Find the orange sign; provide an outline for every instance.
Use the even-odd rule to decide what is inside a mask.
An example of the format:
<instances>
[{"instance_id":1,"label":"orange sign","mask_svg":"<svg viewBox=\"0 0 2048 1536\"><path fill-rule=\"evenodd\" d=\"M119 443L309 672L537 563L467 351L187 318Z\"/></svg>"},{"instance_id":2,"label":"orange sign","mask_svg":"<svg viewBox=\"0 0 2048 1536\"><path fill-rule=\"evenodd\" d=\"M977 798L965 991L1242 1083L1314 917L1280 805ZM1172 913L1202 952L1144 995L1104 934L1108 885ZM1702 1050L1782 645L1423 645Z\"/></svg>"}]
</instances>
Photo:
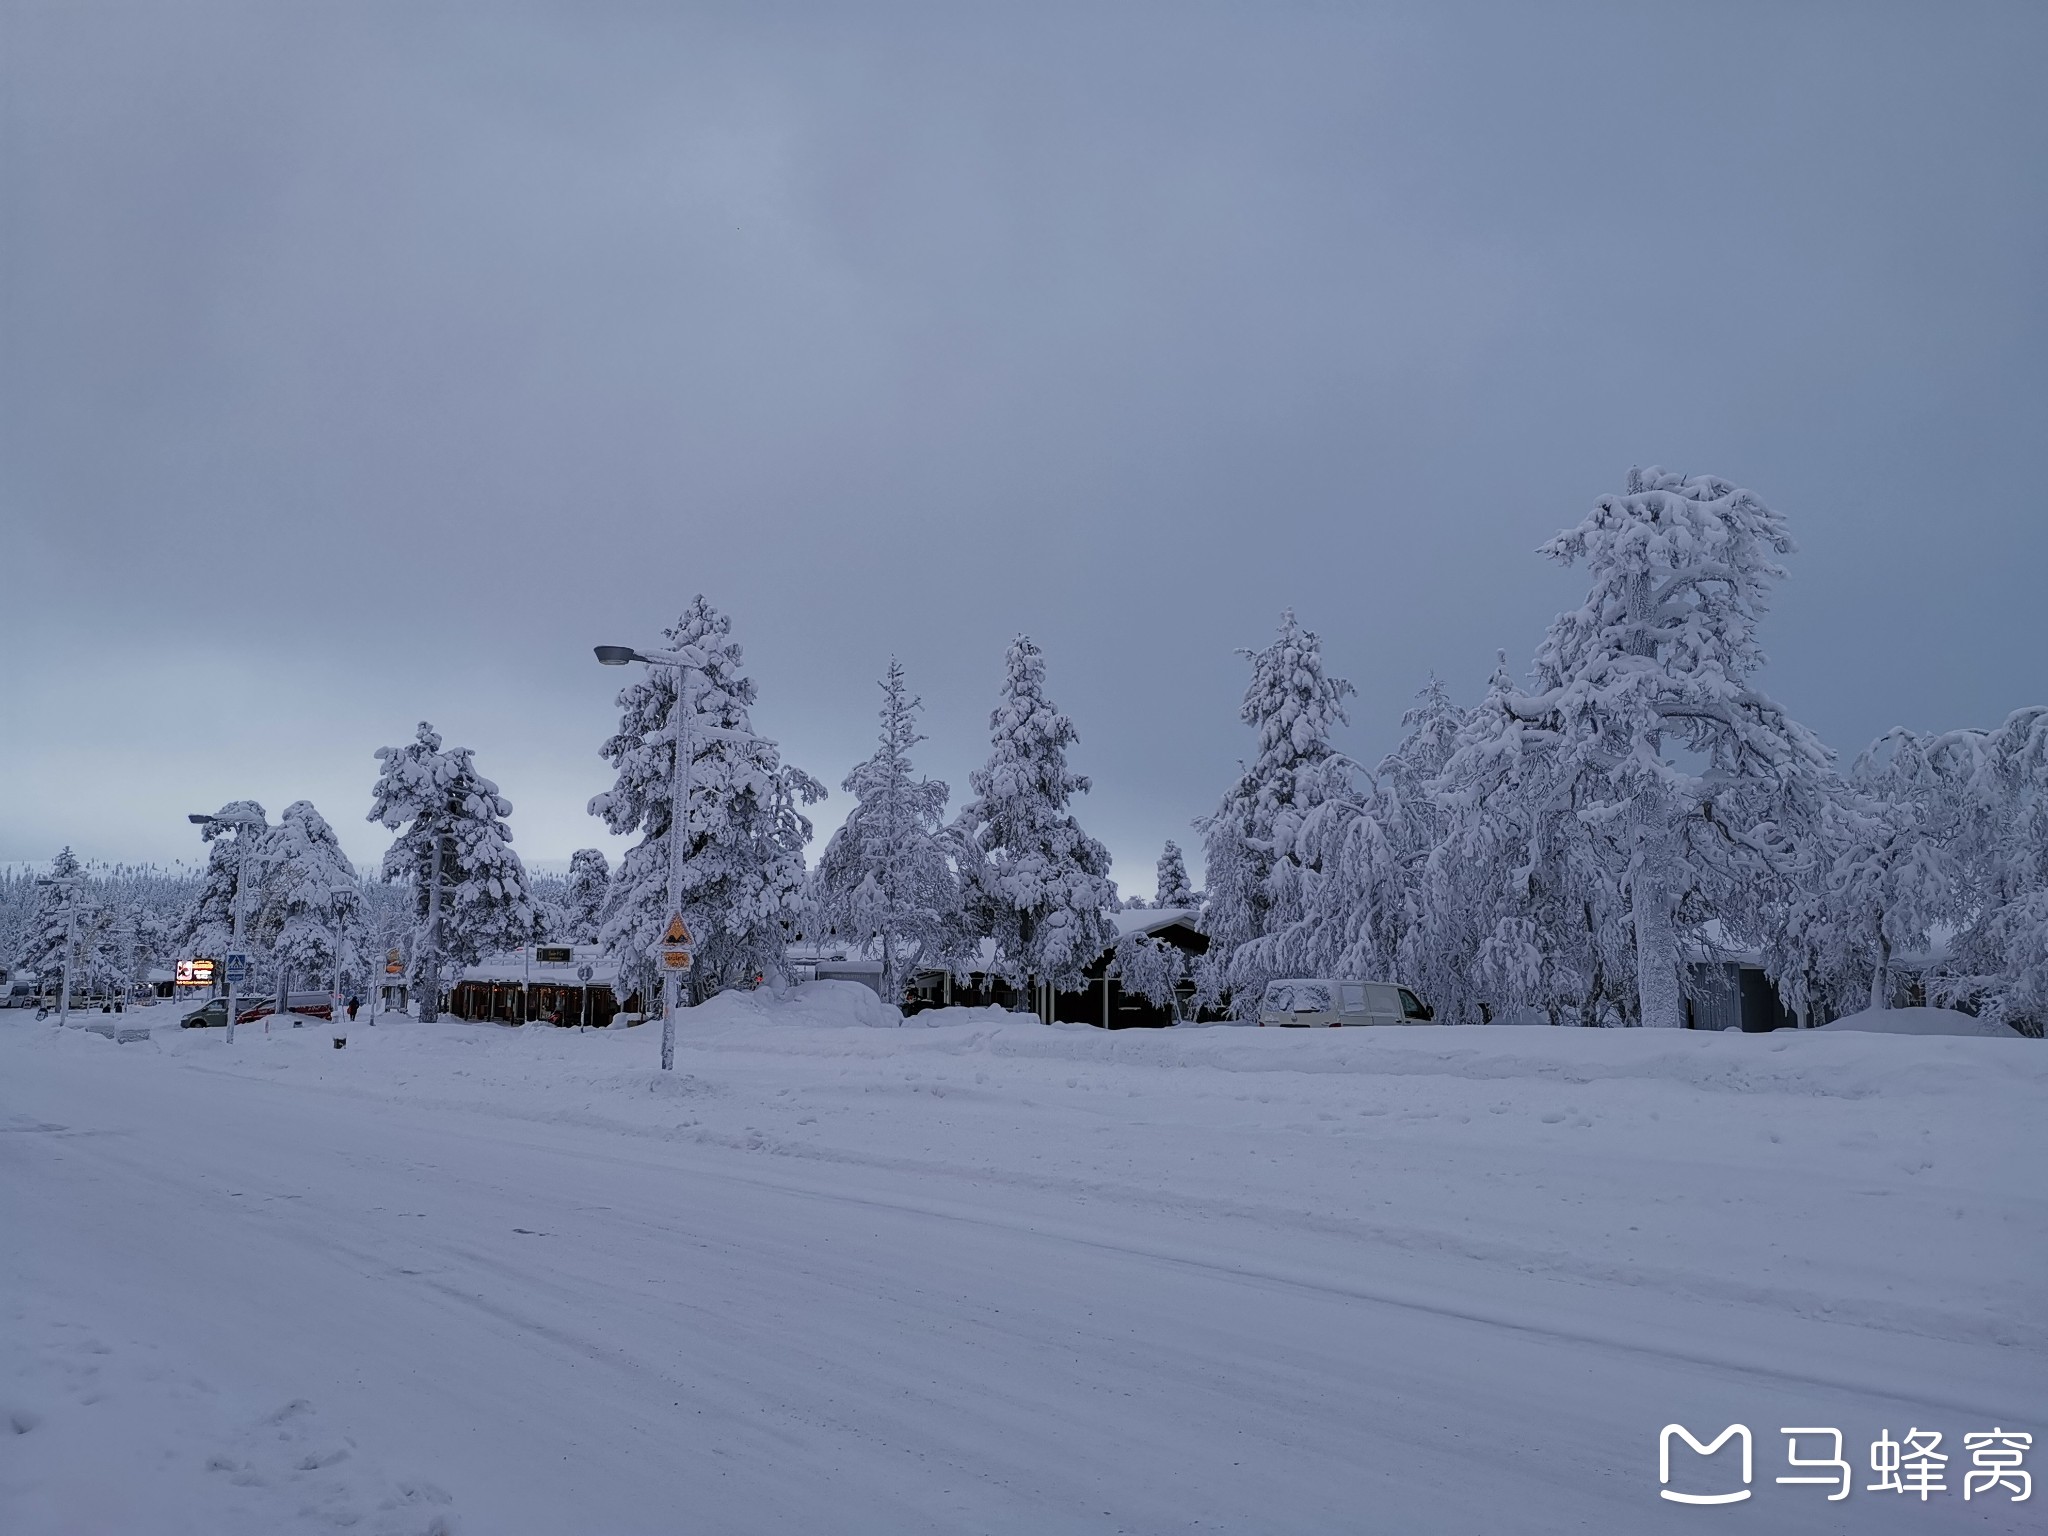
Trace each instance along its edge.
<instances>
[{"instance_id":1,"label":"orange sign","mask_svg":"<svg viewBox=\"0 0 2048 1536\"><path fill-rule=\"evenodd\" d=\"M685 947L694 942L679 913L671 916L662 938L662 944L672 947Z\"/></svg>"},{"instance_id":2,"label":"orange sign","mask_svg":"<svg viewBox=\"0 0 2048 1536\"><path fill-rule=\"evenodd\" d=\"M687 970L692 967L692 955L688 949L669 948L662 951L664 964L668 969Z\"/></svg>"}]
</instances>

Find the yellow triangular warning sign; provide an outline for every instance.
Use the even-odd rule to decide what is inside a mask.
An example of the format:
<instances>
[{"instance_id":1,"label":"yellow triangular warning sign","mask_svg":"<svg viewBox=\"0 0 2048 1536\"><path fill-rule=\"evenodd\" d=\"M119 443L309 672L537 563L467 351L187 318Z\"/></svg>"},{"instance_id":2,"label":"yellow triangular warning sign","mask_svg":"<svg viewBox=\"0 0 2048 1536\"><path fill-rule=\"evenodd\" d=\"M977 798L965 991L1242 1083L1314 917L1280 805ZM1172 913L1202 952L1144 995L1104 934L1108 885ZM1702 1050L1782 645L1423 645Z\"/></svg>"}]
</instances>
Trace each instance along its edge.
<instances>
[{"instance_id":1,"label":"yellow triangular warning sign","mask_svg":"<svg viewBox=\"0 0 2048 1536\"><path fill-rule=\"evenodd\" d=\"M684 924L680 914L673 914L670 919L661 941L668 946L683 946L692 943L691 936Z\"/></svg>"}]
</instances>

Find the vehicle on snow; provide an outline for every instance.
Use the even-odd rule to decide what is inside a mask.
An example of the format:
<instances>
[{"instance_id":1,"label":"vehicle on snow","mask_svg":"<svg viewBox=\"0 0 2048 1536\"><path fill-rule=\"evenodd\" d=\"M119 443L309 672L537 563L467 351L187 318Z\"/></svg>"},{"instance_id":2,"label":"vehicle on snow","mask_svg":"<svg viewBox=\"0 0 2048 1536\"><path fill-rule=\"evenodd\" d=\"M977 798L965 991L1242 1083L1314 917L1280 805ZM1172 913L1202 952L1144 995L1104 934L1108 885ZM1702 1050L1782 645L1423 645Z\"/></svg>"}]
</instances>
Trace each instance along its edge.
<instances>
[{"instance_id":1,"label":"vehicle on snow","mask_svg":"<svg viewBox=\"0 0 2048 1536\"><path fill-rule=\"evenodd\" d=\"M324 1020L332 1019L333 1003L331 995L325 992L290 993L289 1013ZM226 999L217 997L210 1000L201 1007L184 1015L180 1023L182 1028L224 1027L226 1022ZM275 999L272 995L238 999L236 1023L242 1025L253 1023L275 1012Z\"/></svg>"},{"instance_id":2,"label":"vehicle on snow","mask_svg":"<svg viewBox=\"0 0 2048 1536\"><path fill-rule=\"evenodd\" d=\"M1422 1024L1433 1020L1433 1012L1409 987L1393 983L1314 978L1296 978L1270 981L1261 1002L1258 1021L1260 1027L1319 1027Z\"/></svg>"}]
</instances>

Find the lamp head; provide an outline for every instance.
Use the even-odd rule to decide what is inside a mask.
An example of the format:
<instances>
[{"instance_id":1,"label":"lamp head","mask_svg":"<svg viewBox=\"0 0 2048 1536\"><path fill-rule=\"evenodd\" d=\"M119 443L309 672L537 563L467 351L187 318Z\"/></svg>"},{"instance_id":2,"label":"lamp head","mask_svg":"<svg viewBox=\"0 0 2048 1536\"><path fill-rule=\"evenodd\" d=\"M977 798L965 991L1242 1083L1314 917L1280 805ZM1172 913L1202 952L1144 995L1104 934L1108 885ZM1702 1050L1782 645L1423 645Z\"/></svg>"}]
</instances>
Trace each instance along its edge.
<instances>
[{"instance_id":1,"label":"lamp head","mask_svg":"<svg viewBox=\"0 0 2048 1536\"><path fill-rule=\"evenodd\" d=\"M631 647L611 645L599 645L594 648L598 663L609 666L622 666L639 659L639 654Z\"/></svg>"}]
</instances>

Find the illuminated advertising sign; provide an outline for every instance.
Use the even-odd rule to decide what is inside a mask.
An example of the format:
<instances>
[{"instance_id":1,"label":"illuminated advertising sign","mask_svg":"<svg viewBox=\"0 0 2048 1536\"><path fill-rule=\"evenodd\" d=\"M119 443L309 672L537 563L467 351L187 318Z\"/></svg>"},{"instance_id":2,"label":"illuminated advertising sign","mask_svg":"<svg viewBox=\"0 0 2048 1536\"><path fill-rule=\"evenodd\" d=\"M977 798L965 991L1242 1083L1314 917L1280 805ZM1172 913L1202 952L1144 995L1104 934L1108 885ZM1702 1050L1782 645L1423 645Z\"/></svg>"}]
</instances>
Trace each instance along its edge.
<instances>
[{"instance_id":1,"label":"illuminated advertising sign","mask_svg":"<svg viewBox=\"0 0 2048 1536\"><path fill-rule=\"evenodd\" d=\"M176 960L174 973L176 986L212 986L215 980L215 961L207 958Z\"/></svg>"}]
</instances>

